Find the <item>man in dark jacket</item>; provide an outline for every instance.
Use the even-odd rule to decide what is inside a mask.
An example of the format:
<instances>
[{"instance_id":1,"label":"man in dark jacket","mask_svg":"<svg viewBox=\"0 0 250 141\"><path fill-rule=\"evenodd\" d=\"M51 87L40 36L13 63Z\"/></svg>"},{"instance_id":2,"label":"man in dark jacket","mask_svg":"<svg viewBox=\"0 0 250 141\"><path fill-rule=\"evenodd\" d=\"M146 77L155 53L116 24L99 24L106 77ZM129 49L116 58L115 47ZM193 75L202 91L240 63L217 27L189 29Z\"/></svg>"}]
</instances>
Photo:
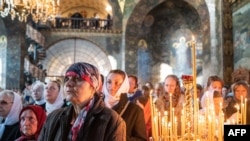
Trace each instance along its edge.
<instances>
[{"instance_id":1,"label":"man in dark jacket","mask_svg":"<svg viewBox=\"0 0 250 141\"><path fill-rule=\"evenodd\" d=\"M100 75L96 67L90 64L82 62L74 64L70 66L66 72L64 83L65 81L64 90L66 95L66 99L71 102L71 106L56 110L49 114L46 122L39 136L38 141L50 141L54 140L59 141L121 141L126 141L126 127L125 123L121 117L114 111L106 107L101 97L96 93L99 87L100 83Z\"/></svg>"}]
</instances>

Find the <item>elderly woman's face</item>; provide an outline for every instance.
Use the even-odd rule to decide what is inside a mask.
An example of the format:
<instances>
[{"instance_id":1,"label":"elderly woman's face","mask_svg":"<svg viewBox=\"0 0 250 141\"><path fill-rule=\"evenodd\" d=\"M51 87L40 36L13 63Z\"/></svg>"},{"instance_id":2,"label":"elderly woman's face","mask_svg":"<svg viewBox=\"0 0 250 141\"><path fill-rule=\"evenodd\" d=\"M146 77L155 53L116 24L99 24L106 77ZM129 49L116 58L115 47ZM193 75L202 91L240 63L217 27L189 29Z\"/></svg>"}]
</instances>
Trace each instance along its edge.
<instances>
[{"instance_id":1,"label":"elderly woman's face","mask_svg":"<svg viewBox=\"0 0 250 141\"><path fill-rule=\"evenodd\" d=\"M20 127L23 134L27 136L29 136L34 135L37 131L38 123L37 118L35 114L32 110L28 109L24 111L23 111L20 117L21 121L20 122L21 127Z\"/></svg>"},{"instance_id":2,"label":"elderly woman's face","mask_svg":"<svg viewBox=\"0 0 250 141\"><path fill-rule=\"evenodd\" d=\"M4 118L6 118L8 115L12 107L14 98L12 96L4 95L6 94L1 94L0 97L0 116Z\"/></svg>"},{"instance_id":3,"label":"elderly woman's face","mask_svg":"<svg viewBox=\"0 0 250 141\"><path fill-rule=\"evenodd\" d=\"M107 78L107 81L106 86L108 91L110 95L115 96L117 92L122 84L124 80L122 75L114 73L110 73Z\"/></svg>"},{"instance_id":4,"label":"elderly woman's face","mask_svg":"<svg viewBox=\"0 0 250 141\"><path fill-rule=\"evenodd\" d=\"M86 103L90 101L90 98L91 100L93 96L95 91L93 87L86 81L79 77L75 76L66 76L65 79L64 92L65 90L66 98L67 100L74 104L85 106Z\"/></svg>"},{"instance_id":5,"label":"elderly woman's face","mask_svg":"<svg viewBox=\"0 0 250 141\"><path fill-rule=\"evenodd\" d=\"M41 100L43 96L43 91L44 93L43 87L35 86L37 87L32 88L32 97L37 101Z\"/></svg>"}]
</instances>

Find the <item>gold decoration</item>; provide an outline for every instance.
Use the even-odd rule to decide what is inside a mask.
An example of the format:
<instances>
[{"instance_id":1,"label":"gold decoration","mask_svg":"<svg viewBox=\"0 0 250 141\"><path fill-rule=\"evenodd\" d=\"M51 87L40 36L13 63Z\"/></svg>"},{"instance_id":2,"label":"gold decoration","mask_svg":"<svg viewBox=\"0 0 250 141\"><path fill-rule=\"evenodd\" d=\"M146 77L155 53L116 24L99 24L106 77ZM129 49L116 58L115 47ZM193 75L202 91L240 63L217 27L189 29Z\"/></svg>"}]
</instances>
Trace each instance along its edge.
<instances>
[{"instance_id":1,"label":"gold decoration","mask_svg":"<svg viewBox=\"0 0 250 141\"><path fill-rule=\"evenodd\" d=\"M1 17L5 17L9 15L11 15L12 20L17 17L19 21L26 21L29 14L31 14L35 22L41 21L44 22L54 17L57 13L60 1L61 0L0 0L0 13Z\"/></svg>"}]
</instances>

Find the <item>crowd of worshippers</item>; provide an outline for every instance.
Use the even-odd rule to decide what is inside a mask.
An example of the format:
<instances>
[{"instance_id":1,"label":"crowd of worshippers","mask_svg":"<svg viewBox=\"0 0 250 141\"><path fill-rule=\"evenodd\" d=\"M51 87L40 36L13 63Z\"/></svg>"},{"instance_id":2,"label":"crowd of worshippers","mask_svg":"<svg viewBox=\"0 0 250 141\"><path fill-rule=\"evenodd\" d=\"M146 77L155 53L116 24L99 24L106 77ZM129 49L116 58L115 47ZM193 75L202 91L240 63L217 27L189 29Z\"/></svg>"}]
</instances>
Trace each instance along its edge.
<instances>
[{"instance_id":1,"label":"crowd of worshippers","mask_svg":"<svg viewBox=\"0 0 250 141\"><path fill-rule=\"evenodd\" d=\"M180 80L176 75L172 74L166 76L163 82L157 83L153 85L150 81L141 85L136 75L128 74L124 71L119 69L111 70L106 76L102 75L94 65L84 62L77 62L68 67L64 76L63 80L55 80L45 83L38 81L28 84L21 94L12 90L0 89L0 141L96 141L149 141L152 134L150 96L152 96L152 100L159 112L169 111L169 94L172 94L172 105L175 109L174 114L178 117L181 112L185 98L184 90ZM206 87L197 83L197 96L200 100L199 110L202 111L204 106L204 102L206 98L213 99L218 99L211 103L217 108L218 101L223 103L223 109L226 119L235 118L236 109L234 105L240 102L241 97L249 99L249 84L244 81L239 81L232 84L231 87L225 86L222 79L218 76L209 76ZM250 124L250 108L247 110L247 124ZM249 100L248 99L247 103L249 108Z\"/></svg>"}]
</instances>

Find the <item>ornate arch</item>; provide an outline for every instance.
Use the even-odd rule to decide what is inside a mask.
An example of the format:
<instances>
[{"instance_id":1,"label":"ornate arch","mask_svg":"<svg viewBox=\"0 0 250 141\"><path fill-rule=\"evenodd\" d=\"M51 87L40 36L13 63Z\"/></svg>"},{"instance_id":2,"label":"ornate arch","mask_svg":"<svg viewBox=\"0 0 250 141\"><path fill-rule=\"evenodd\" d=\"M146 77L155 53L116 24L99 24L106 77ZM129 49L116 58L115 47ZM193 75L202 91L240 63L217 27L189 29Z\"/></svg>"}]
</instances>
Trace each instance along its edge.
<instances>
[{"instance_id":1,"label":"ornate arch","mask_svg":"<svg viewBox=\"0 0 250 141\"><path fill-rule=\"evenodd\" d=\"M47 76L63 76L68 66L75 62L79 62L82 61L90 63L94 65L99 69L102 74L106 75L111 68L111 64L106 53L99 47L93 43L83 39L79 39L76 38L72 39L68 39L62 40L54 44L46 50L46 54L47 56L46 58L43 62L43 66L46 67L47 71Z\"/></svg>"}]
</instances>

